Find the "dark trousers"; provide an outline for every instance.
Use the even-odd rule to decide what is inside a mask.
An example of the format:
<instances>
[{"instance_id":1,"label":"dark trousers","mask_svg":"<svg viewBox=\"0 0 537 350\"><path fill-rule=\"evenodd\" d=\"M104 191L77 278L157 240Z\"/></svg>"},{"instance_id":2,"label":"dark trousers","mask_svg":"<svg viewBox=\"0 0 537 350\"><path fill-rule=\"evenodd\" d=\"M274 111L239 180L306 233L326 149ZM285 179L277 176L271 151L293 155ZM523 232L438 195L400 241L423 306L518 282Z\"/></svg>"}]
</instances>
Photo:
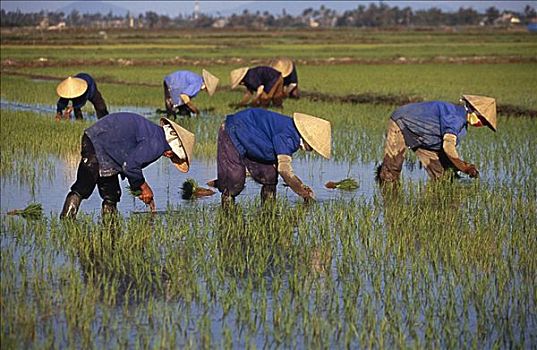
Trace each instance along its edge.
<instances>
[{"instance_id":1,"label":"dark trousers","mask_svg":"<svg viewBox=\"0 0 537 350\"><path fill-rule=\"evenodd\" d=\"M169 118L172 117L175 119L177 115L184 116L190 116L190 112L194 112L185 104L175 107L174 106L170 93L169 87L167 86L166 82L163 82L164 92L164 98L166 111Z\"/></svg>"},{"instance_id":2,"label":"dark trousers","mask_svg":"<svg viewBox=\"0 0 537 350\"><path fill-rule=\"evenodd\" d=\"M217 153L217 168L218 188L221 193L234 197L238 195L244 188L246 176L246 169L248 169L253 179L257 182L265 186L276 186L278 181L278 173L275 164L269 164L257 162L249 159L245 157L241 157L224 127L223 124L219 130L218 136Z\"/></svg>"},{"instance_id":3,"label":"dark trousers","mask_svg":"<svg viewBox=\"0 0 537 350\"><path fill-rule=\"evenodd\" d=\"M96 113L97 119L100 119L105 116L109 114L105 101L98 89L96 88L94 95L89 101L92 103L95 109ZM75 118L80 120L84 118L83 117L82 112L80 108L74 108L74 112Z\"/></svg>"},{"instance_id":4,"label":"dark trousers","mask_svg":"<svg viewBox=\"0 0 537 350\"><path fill-rule=\"evenodd\" d=\"M118 175L103 177L99 176L99 164L95 152L94 146L88 136L84 133L82 137L81 146L81 160L78 167L76 181L71 187L71 191L78 193L82 199L88 199L97 185L101 198L110 202L116 203L120 201L121 191Z\"/></svg>"}]
</instances>

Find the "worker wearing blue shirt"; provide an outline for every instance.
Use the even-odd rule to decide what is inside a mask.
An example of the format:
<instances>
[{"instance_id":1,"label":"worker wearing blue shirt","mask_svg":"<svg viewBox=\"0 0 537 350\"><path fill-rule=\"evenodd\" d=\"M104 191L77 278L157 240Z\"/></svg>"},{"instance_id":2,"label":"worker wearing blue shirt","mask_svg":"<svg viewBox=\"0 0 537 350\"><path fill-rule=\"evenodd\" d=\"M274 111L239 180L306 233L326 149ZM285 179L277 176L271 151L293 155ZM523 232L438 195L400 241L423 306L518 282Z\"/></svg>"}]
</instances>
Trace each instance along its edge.
<instances>
[{"instance_id":1,"label":"worker wearing blue shirt","mask_svg":"<svg viewBox=\"0 0 537 350\"><path fill-rule=\"evenodd\" d=\"M62 119L69 119L72 111L74 110L75 119L84 119L81 110L88 100L93 104L96 112L97 120L109 114L108 113L107 106L93 78L88 73L79 73L73 77L69 77L61 82L57 87L56 91L59 97L60 97L57 103L57 110L55 119L58 121ZM72 106L69 106L69 102L71 102Z\"/></svg>"},{"instance_id":2,"label":"worker wearing blue shirt","mask_svg":"<svg viewBox=\"0 0 537 350\"><path fill-rule=\"evenodd\" d=\"M307 201L315 199L313 191L308 187L294 174L291 164L293 154L300 149L309 150L314 150L325 158L329 158L331 151L331 126L329 121L300 113L294 113L292 117L262 109L255 108L244 110L232 115L228 115L218 134L217 159L217 179L212 183L222 194L222 203L224 207L234 202L234 198L243 190L247 168L254 180L262 185L261 194L262 201L275 197L279 173L292 190Z\"/></svg>"},{"instance_id":3,"label":"worker wearing blue shirt","mask_svg":"<svg viewBox=\"0 0 537 350\"><path fill-rule=\"evenodd\" d=\"M81 160L78 167L76 180L66 198L60 218L72 218L76 217L81 200L89 198L97 185L102 201L102 214L116 212L116 204L120 201L121 192L118 175L127 179L132 191L140 191L139 198L145 203L154 206L152 190L143 176L142 169L154 162L162 156L169 158L181 172L187 172L190 166L194 141L194 135L177 124L166 118L161 118L160 126L135 113L120 112L110 114L105 118L99 120L85 131L82 137L81 148Z\"/></svg>"},{"instance_id":4,"label":"worker wearing blue shirt","mask_svg":"<svg viewBox=\"0 0 537 350\"><path fill-rule=\"evenodd\" d=\"M467 174L471 177L477 177L479 173L475 165L462 161L457 152L456 147L461 139L466 135L468 124L476 127L487 126L496 132L496 104L495 99L489 97L472 95L462 95L463 106L441 101L434 101L408 104L397 109L392 115L388 123L383 162L379 168L377 174L378 179L381 183L398 182L401 171L406 148L412 149L426 170L430 178L435 179L441 178L447 168L453 168Z\"/></svg>"},{"instance_id":5,"label":"worker wearing blue shirt","mask_svg":"<svg viewBox=\"0 0 537 350\"><path fill-rule=\"evenodd\" d=\"M202 90L206 90L210 97L213 95L219 82L218 78L203 68L201 76L193 72L184 70L174 72L166 76L163 83L164 89L164 93L165 105L168 117L176 117L177 114L181 115L190 116L191 113L195 115L199 115L199 110L191 100Z\"/></svg>"}]
</instances>

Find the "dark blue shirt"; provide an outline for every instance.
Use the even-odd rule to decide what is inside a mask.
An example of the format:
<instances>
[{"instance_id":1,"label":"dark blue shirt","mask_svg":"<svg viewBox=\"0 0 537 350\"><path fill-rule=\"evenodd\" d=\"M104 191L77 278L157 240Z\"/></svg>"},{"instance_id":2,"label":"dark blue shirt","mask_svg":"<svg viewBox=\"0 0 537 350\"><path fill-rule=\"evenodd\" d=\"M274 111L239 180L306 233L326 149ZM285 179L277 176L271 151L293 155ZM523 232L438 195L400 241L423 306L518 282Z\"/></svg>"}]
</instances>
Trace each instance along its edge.
<instances>
[{"instance_id":1,"label":"dark blue shirt","mask_svg":"<svg viewBox=\"0 0 537 350\"><path fill-rule=\"evenodd\" d=\"M264 90L267 94L276 83L281 74L280 72L271 67L265 66L257 66L259 67L250 68L247 72L245 76L242 81L248 90L253 93L257 91L258 87L262 85L264 86Z\"/></svg>"},{"instance_id":2,"label":"dark blue shirt","mask_svg":"<svg viewBox=\"0 0 537 350\"><path fill-rule=\"evenodd\" d=\"M87 84L87 88L85 92L80 96L72 99L60 98L57 103L57 112L61 112L68 106L70 99L72 102L73 108L77 109L81 109L85 105L87 101L93 99L96 89L96 84L93 78L88 74L84 73L80 73L74 76L76 77L85 80Z\"/></svg>"},{"instance_id":3,"label":"dark blue shirt","mask_svg":"<svg viewBox=\"0 0 537 350\"><path fill-rule=\"evenodd\" d=\"M423 148L433 150L442 150L443 136L448 133L453 134L457 136L457 142L466 135L467 129L467 124L466 111L464 107L455 105L451 103L439 101L424 102L408 104L399 108L392 114L391 119L395 121L401 129L405 140L406 146L410 148Z\"/></svg>"},{"instance_id":4,"label":"dark blue shirt","mask_svg":"<svg viewBox=\"0 0 537 350\"><path fill-rule=\"evenodd\" d=\"M164 80L170 91L170 95L172 99L174 105L183 105L184 103L180 97L180 94L184 94L192 98L196 96L201 89L204 82L202 77L195 73L188 71L177 71L166 76Z\"/></svg>"},{"instance_id":5,"label":"dark blue shirt","mask_svg":"<svg viewBox=\"0 0 537 350\"><path fill-rule=\"evenodd\" d=\"M300 148L300 136L291 117L263 109L247 109L226 117L225 128L241 157L246 157L253 160L266 163L275 163L277 160L277 155L287 155L291 156Z\"/></svg>"},{"instance_id":6,"label":"dark blue shirt","mask_svg":"<svg viewBox=\"0 0 537 350\"><path fill-rule=\"evenodd\" d=\"M117 174L127 178L132 189L138 189L145 181L142 169L159 159L165 151L171 149L165 138L164 131L162 127L135 113L121 112L109 114L106 118L99 119L95 124L84 131L92 142L98 159L100 176L111 176Z\"/></svg>"}]
</instances>

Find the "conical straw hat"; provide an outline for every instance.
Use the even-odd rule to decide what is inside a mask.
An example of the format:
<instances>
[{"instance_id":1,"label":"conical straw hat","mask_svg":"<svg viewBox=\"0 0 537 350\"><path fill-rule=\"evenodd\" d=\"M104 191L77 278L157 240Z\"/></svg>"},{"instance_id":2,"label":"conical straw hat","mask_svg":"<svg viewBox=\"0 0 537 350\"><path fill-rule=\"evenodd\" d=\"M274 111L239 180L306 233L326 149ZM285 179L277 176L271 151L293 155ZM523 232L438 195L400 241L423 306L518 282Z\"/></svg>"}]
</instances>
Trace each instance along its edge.
<instances>
[{"instance_id":1,"label":"conical straw hat","mask_svg":"<svg viewBox=\"0 0 537 350\"><path fill-rule=\"evenodd\" d=\"M231 71L230 74L231 88L233 89L237 87L240 83L247 73L249 68L247 67L243 67Z\"/></svg>"},{"instance_id":2,"label":"conical straw hat","mask_svg":"<svg viewBox=\"0 0 537 350\"><path fill-rule=\"evenodd\" d=\"M331 125L329 121L309 115L301 113L294 113L293 118L295 125L303 139L318 153L325 158L329 159L331 155Z\"/></svg>"},{"instance_id":3,"label":"conical straw hat","mask_svg":"<svg viewBox=\"0 0 537 350\"><path fill-rule=\"evenodd\" d=\"M192 159L193 149L195 142L195 135L189 131L181 127L181 126L167 118L162 117L160 120L161 125L168 124L174 129L178 136L187 157L186 162L179 163L175 162L174 163L178 170L185 173L189 171L189 169Z\"/></svg>"},{"instance_id":4,"label":"conical straw hat","mask_svg":"<svg viewBox=\"0 0 537 350\"><path fill-rule=\"evenodd\" d=\"M274 60L270 62L270 66L275 69L277 70L281 73L283 77L286 77L291 74L291 73L293 69L293 63L290 59L286 58L280 58Z\"/></svg>"},{"instance_id":5,"label":"conical straw hat","mask_svg":"<svg viewBox=\"0 0 537 350\"><path fill-rule=\"evenodd\" d=\"M463 99L467 101L487 122L489 127L494 131L496 131L497 122L496 117L496 102L494 98L484 96L472 95L463 95Z\"/></svg>"},{"instance_id":6,"label":"conical straw hat","mask_svg":"<svg viewBox=\"0 0 537 350\"><path fill-rule=\"evenodd\" d=\"M80 78L69 76L68 78L59 83L56 89L58 96L65 98L75 98L81 96L86 91L87 87L87 82Z\"/></svg>"},{"instance_id":7,"label":"conical straw hat","mask_svg":"<svg viewBox=\"0 0 537 350\"><path fill-rule=\"evenodd\" d=\"M219 82L219 79L206 70L202 68L202 74L205 86L206 86L209 96L213 95L216 89Z\"/></svg>"}]
</instances>

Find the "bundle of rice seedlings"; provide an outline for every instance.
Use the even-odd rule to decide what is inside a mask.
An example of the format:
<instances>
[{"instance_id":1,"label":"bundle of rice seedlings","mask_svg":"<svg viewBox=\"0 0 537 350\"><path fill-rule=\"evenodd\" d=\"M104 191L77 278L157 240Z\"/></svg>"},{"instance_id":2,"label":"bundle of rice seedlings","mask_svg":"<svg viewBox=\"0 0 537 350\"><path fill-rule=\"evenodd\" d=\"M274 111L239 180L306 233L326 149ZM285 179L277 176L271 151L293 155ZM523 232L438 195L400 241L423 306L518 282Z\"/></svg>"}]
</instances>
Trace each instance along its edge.
<instances>
[{"instance_id":1,"label":"bundle of rice seedlings","mask_svg":"<svg viewBox=\"0 0 537 350\"><path fill-rule=\"evenodd\" d=\"M325 187L331 189L337 189L349 191L356 190L359 186L356 180L352 178L346 178L346 179L336 182L330 181L325 184Z\"/></svg>"},{"instance_id":2,"label":"bundle of rice seedlings","mask_svg":"<svg viewBox=\"0 0 537 350\"><path fill-rule=\"evenodd\" d=\"M43 214L42 205L39 203L31 203L24 209L17 209L7 212L7 215L17 215L21 216L26 219L33 220L37 220L41 218Z\"/></svg>"},{"instance_id":3,"label":"bundle of rice seedlings","mask_svg":"<svg viewBox=\"0 0 537 350\"><path fill-rule=\"evenodd\" d=\"M189 178L183 183L181 188L182 192L182 199L193 199L206 196L212 196L215 192L213 190L201 187L198 184L195 179Z\"/></svg>"}]
</instances>

